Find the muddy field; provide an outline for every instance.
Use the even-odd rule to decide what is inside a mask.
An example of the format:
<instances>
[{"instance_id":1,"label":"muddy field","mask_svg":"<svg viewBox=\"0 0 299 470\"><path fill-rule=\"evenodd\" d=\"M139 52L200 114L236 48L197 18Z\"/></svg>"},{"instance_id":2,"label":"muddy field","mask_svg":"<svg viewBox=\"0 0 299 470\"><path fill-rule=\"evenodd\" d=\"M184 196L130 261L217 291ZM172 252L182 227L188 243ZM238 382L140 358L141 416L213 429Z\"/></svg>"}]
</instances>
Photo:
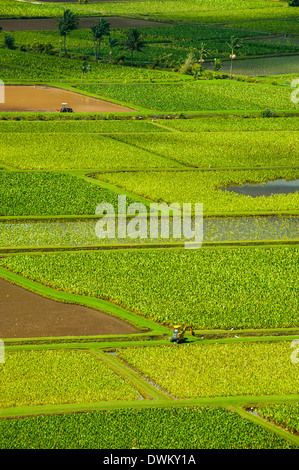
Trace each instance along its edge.
<instances>
[{"instance_id":1,"label":"muddy field","mask_svg":"<svg viewBox=\"0 0 299 470\"><path fill-rule=\"evenodd\" d=\"M57 18L41 18L39 19L0 19L0 25L4 31L28 31L57 30ZM163 23L138 19L115 17L106 17L112 28L124 28L162 26L167 24ZM98 17L82 17L80 20L80 29L88 29L98 21Z\"/></svg>"},{"instance_id":2,"label":"muddy field","mask_svg":"<svg viewBox=\"0 0 299 470\"><path fill-rule=\"evenodd\" d=\"M46 337L103 335L114 334L133 334L140 331L131 325L117 318L105 313L86 307L77 305L67 304L48 299L6 281L0 278L0 338L6 339L13 338L23 338Z\"/></svg>"},{"instance_id":3,"label":"muddy field","mask_svg":"<svg viewBox=\"0 0 299 470\"><path fill-rule=\"evenodd\" d=\"M90 113L105 112L111 113L122 112L129 112L134 110L105 101L100 100L83 95L58 88L45 86L12 86L9 85L5 87L5 102L0 104L0 112L56 112L62 107L62 103L66 103L66 107L72 108L74 112Z\"/></svg>"}]
</instances>

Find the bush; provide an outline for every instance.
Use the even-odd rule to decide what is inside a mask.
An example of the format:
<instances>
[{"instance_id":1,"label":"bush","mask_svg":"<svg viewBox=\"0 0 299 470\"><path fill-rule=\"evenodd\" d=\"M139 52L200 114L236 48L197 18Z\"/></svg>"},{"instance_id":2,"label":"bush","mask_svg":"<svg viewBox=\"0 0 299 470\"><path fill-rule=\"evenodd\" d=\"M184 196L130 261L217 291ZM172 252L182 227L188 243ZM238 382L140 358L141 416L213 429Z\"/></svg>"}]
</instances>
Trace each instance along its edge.
<instances>
[{"instance_id":1,"label":"bush","mask_svg":"<svg viewBox=\"0 0 299 470\"><path fill-rule=\"evenodd\" d=\"M299 0L288 0L289 7L290 6L299 6Z\"/></svg>"},{"instance_id":2,"label":"bush","mask_svg":"<svg viewBox=\"0 0 299 470\"><path fill-rule=\"evenodd\" d=\"M11 49L15 49L15 41L14 37L10 34L5 34L5 36L4 43L6 48Z\"/></svg>"},{"instance_id":3,"label":"bush","mask_svg":"<svg viewBox=\"0 0 299 470\"><path fill-rule=\"evenodd\" d=\"M261 117L265 118L276 117L276 113L268 108L267 108L261 112Z\"/></svg>"}]
</instances>

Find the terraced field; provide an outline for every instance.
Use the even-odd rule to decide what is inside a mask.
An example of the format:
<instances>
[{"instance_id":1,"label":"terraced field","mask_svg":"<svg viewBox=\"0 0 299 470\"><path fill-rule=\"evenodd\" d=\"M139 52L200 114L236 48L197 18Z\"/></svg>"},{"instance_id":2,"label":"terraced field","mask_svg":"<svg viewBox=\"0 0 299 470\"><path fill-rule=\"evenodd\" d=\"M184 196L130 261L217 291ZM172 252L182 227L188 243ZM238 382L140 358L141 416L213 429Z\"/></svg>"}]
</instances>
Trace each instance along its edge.
<instances>
[{"instance_id":1,"label":"terraced field","mask_svg":"<svg viewBox=\"0 0 299 470\"><path fill-rule=\"evenodd\" d=\"M255 76L254 60L281 59L280 64L298 53L296 42L298 9L267 0L225 0L220 3L209 0L149 2L34 3L0 0L0 24L6 25L0 33L0 77L7 85L54 86L130 108L130 112L72 113L21 111L0 111L0 336L4 343L4 361L0 362L0 449L95 449L132 452L166 449L192 451L197 464L201 461L198 449L298 449L298 212L298 105L293 81L298 77L281 68L275 76ZM132 66L129 52L109 46L108 36L103 39L100 60L95 61L90 25L101 11L111 22L111 38L119 40L135 25L148 44L143 53L135 51ZM80 27L67 34L68 57L61 52L56 22L66 6L81 17ZM249 61L252 73L239 76L235 62L231 70L229 42L234 34L244 45L237 54L241 61ZM198 69L198 59L203 42L207 51L205 71ZM196 57L196 67L183 72L182 67L191 51ZM15 47L3 47L6 33L14 35ZM287 32L295 42L279 44L275 40ZM226 62L222 70L212 71L214 57ZM186 328L182 342L176 342L174 328ZM90 73L83 72L83 60L91 64ZM46 52L42 46L49 42L53 47ZM33 25L31 31L24 30L25 23ZM203 205L203 219L196 204Z\"/></svg>"}]
</instances>

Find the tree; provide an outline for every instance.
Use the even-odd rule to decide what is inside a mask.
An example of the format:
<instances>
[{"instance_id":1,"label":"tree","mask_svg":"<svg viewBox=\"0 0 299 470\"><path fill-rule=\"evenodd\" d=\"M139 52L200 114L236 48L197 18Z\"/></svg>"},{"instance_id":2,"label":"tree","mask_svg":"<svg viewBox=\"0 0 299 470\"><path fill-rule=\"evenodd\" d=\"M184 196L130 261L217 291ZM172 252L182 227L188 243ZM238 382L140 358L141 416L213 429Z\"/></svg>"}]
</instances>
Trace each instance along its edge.
<instances>
[{"instance_id":1,"label":"tree","mask_svg":"<svg viewBox=\"0 0 299 470\"><path fill-rule=\"evenodd\" d=\"M232 79L233 60L236 58L235 50L238 48L240 48L242 45L240 41L239 43L239 39L233 36L230 38L230 42L226 44L229 46L231 52L230 57L231 61L230 72L230 78Z\"/></svg>"},{"instance_id":2,"label":"tree","mask_svg":"<svg viewBox=\"0 0 299 470\"><path fill-rule=\"evenodd\" d=\"M126 50L130 51L131 55L131 66L133 66L133 55L135 51L139 52L143 52L142 48L146 47L146 43L143 40L141 34L137 29L133 28L128 32L126 37L123 38L120 42L120 46L122 50Z\"/></svg>"},{"instance_id":3,"label":"tree","mask_svg":"<svg viewBox=\"0 0 299 470\"><path fill-rule=\"evenodd\" d=\"M299 6L299 0L288 0L289 7L290 6Z\"/></svg>"},{"instance_id":4,"label":"tree","mask_svg":"<svg viewBox=\"0 0 299 470\"><path fill-rule=\"evenodd\" d=\"M67 10L64 10L63 16L58 19L58 30L61 37L63 37L64 45L64 49L65 55L67 55L66 44L66 38L70 33L72 31L79 28L79 18L69 9L65 9Z\"/></svg>"},{"instance_id":5,"label":"tree","mask_svg":"<svg viewBox=\"0 0 299 470\"><path fill-rule=\"evenodd\" d=\"M193 53L189 53L186 59L180 68L180 73L185 74L192 74L194 64L196 64L197 60Z\"/></svg>"},{"instance_id":6,"label":"tree","mask_svg":"<svg viewBox=\"0 0 299 470\"><path fill-rule=\"evenodd\" d=\"M97 23L93 26L91 26L92 35L93 35L94 46L95 56L95 60L99 60L100 52L100 47L104 36L110 36L110 24L105 18L101 17L100 17Z\"/></svg>"},{"instance_id":7,"label":"tree","mask_svg":"<svg viewBox=\"0 0 299 470\"><path fill-rule=\"evenodd\" d=\"M204 57L206 57L208 52L205 48L205 44L202 42L200 45L199 49L198 50L200 56L199 63L202 65L204 61Z\"/></svg>"},{"instance_id":8,"label":"tree","mask_svg":"<svg viewBox=\"0 0 299 470\"><path fill-rule=\"evenodd\" d=\"M5 36L4 43L6 48L11 49L15 49L15 38L10 34L5 34Z\"/></svg>"},{"instance_id":9,"label":"tree","mask_svg":"<svg viewBox=\"0 0 299 470\"><path fill-rule=\"evenodd\" d=\"M222 67L222 63L221 59L217 58L215 58L214 61L214 67L213 67L215 72L219 71Z\"/></svg>"}]
</instances>

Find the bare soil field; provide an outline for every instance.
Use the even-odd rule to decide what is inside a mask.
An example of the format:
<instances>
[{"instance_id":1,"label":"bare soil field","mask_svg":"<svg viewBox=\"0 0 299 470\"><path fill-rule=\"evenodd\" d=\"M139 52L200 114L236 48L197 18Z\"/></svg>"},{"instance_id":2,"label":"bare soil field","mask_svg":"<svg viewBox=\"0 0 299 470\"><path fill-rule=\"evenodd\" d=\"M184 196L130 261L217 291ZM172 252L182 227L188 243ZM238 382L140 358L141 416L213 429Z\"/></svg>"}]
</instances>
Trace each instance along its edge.
<instances>
[{"instance_id":1,"label":"bare soil field","mask_svg":"<svg viewBox=\"0 0 299 470\"><path fill-rule=\"evenodd\" d=\"M48 337L71 336L83 336L117 334L133 334L141 331L120 319L100 311L90 308L78 305L68 304L51 300L22 288L0 278L0 338L6 339L13 338L27 338Z\"/></svg>"},{"instance_id":2,"label":"bare soil field","mask_svg":"<svg viewBox=\"0 0 299 470\"><path fill-rule=\"evenodd\" d=\"M66 107L72 108L74 112L90 113L105 112L111 113L120 112L129 112L134 110L118 105L114 104L108 101L104 101L77 93L58 88L45 86L37 86L7 85L5 88L5 102L0 104L0 112L56 112L61 109L63 103L67 103Z\"/></svg>"},{"instance_id":3,"label":"bare soil field","mask_svg":"<svg viewBox=\"0 0 299 470\"><path fill-rule=\"evenodd\" d=\"M57 18L40 18L38 19L0 19L0 25L4 31L28 31L57 30ZM106 17L112 28L123 28L163 26L168 25L165 23L157 22L138 19L118 17ZM98 21L98 17L82 17L80 20L80 29L88 29Z\"/></svg>"}]
</instances>

